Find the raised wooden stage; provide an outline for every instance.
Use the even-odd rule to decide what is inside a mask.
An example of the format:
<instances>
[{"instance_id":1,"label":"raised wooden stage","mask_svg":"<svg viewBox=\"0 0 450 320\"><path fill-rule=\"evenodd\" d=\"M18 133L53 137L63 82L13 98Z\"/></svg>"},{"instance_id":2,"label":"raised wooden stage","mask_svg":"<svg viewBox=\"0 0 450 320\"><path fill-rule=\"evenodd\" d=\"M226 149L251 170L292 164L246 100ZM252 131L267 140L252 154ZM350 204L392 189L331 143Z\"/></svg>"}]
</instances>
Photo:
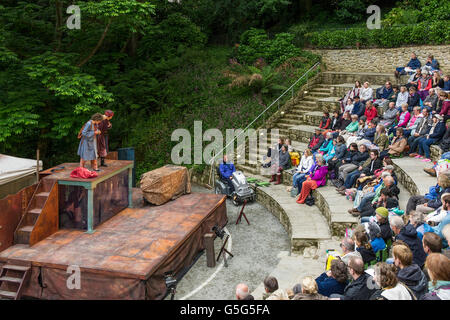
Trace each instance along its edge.
<instances>
[{"instance_id":1,"label":"raised wooden stage","mask_svg":"<svg viewBox=\"0 0 450 320\"><path fill-rule=\"evenodd\" d=\"M0 265L22 262L31 265L31 277L23 292L24 296L42 299L162 299L166 293L164 272L173 271L177 276L185 268L190 266L200 251L204 249L203 236L211 231L212 227L217 224L222 227L227 224L226 203L224 195L192 193L184 196L160 206L147 205L140 208L126 208L96 227L94 233L73 229L62 229L31 246L24 244L15 244L0 253ZM81 289L68 289L67 281L71 274L67 272L69 266L79 267L81 272Z\"/></svg>"}]
</instances>

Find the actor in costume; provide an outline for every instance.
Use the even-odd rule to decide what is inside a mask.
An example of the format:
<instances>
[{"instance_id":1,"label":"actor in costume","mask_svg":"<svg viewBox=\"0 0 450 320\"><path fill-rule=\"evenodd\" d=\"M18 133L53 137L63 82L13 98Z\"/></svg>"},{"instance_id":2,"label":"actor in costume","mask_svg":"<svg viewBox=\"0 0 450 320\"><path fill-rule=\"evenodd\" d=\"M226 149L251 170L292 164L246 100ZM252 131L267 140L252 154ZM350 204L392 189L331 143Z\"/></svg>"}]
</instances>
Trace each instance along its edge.
<instances>
[{"instance_id":1,"label":"actor in costume","mask_svg":"<svg viewBox=\"0 0 450 320\"><path fill-rule=\"evenodd\" d=\"M97 136L97 141L98 157L99 155L101 161L100 166L108 167L105 163L105 158L108 154L109 150L108 130L111 129L112 125L110 121L114 115L114 112L110 110L106 110L104 116L103 114L103 119L98 126L98 128L101 133L101 134Z\"/></svg>"},{"instance_id":2,"label":"actor in costume","mask_svg":"<svg viewBox=\"0 0 450 320\"><path fill-rule=\"evenodd\" d=\"M94 171L98 171L97 157L97 137L101 132L97 128L97 127L103 119L103 116L99 113L95 113L91 118L84 126L81 133L81 138L77 154L80 156L80 167L85 167L86 161L91 161L91 166Z\"/></svg>"}]
</instances>

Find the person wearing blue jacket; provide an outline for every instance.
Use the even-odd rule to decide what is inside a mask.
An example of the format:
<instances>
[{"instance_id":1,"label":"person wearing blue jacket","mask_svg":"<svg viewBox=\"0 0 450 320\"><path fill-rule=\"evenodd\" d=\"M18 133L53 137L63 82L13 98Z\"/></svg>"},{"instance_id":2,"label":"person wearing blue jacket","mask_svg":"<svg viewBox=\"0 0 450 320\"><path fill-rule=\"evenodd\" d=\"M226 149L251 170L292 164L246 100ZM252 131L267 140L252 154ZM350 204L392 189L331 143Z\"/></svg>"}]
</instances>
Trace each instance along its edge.
<instances>
[{"instance_id":1,"label":"person wearing blue jacket","mask_svg":"<svg viewBox=\"0 0 450 320\"><path fill-rule=\"evenodd\" d=\"M396 68L395 75L397 78L401 75L402 75L406 74L405 67L406 67L408 67L414 70L422 68L421 67L421 63L414 52L411 55L411 59L406 66L404 67L400 67ZM411 74L411 73L412 72L408 73Z\"/></svg>"},{"instance_id":2,"label":"person wearing blue jacket","mask_svg":"<svg viewBox=\"0 0 450 320\"><path fill-rule=\"evenodd\" d=\"M319 149L320 152L323 152L323 155L325 155L329 153L333 148L333 144L332 133L330 132L329 131L326 135L326 139L323 143L321 147Z\"/></svg>"},{"instance_id":3,"label":"person wearing blue jacket","mask_svg":"<svg viewBox=\"0 0 450 320\"><path fill-rule=\"evenodd\" d=\"M339 259L331 260L331 266L329 271L323 273L315 279L318 286L318 293L328 297L333 294L344 294L344 290L348 282L348 277L347 266L343 261Z\"/></svg>"},{"instance_id":4,"label":"person wearing blue jacket","mask_svg":"<svg viewBox=\"0 0 450 320\"><path fill-rule=\"evenodd\" d=\"M359 96L355 96L357 97L354 97L354 106L352 110L352 115L354 115L354 114L358 116L358 118L364 115L365 111L365 107L361 102Z\"/></svg>"},{"instance_id":5,"label":"person wearing blue jacket","mask_svg":"<svg viewBox=\"0 0 450 320\"><path fill-rule=\"evenodd\" d=\"M220 164L219 169L220 174L222 179L227 182L227 183L232 193L235 190L232 181L233 177L232 176L235 171L236 171L235 167L232 163L228 163L228 159L226 154L223 157L223 162Z\"/></svg>"},{"instance_id":6,"label":"person wearing blue jacket","mask_svg":"<svg viewBox=\"0 0 450 320\"><path fill-rule=\"evenodd\" d=\"M424 137L420 138L418 142L419 148L418 154L422 157L426 157L421 161L426 162L430 162L430 146L435 143L441 140L444 135L446 131L446 125L443 121L443 116L436 114L432 116L433 123L428 134Z\"/></svg>"}]
</instances>

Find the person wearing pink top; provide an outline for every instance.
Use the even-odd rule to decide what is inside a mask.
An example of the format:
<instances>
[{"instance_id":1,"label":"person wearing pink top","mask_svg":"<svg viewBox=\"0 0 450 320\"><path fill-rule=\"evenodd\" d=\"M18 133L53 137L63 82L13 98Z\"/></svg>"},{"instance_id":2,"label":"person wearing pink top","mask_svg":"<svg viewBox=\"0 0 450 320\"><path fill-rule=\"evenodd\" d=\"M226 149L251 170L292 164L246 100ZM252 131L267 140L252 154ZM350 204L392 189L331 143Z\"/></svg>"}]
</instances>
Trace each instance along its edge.
<instances>
[{"instance_id":1,"label":"person wearing pink top","mask_svg":"<svg viewBox=\"0 0 450 320\"><path fill-rule=\"evenodd\" d=\"M450 117L450 105L449 94L443 91L441 91L439 97L440 103L442 103L442 107L440 109L439 114L444 117L444 122L446 122Z\"/></svg>"},{"instance_id":2,"label":"person wearing pink top","mask_svg":"<svg viewBox=\"0 0 450 320\"><path fill-rule=\"evenodd\" d=\"M395 132L398 127L403 127L404 129L407 125L411 117L411 115L408 111L408 104L404 103L402 106L402 111L398 117L398 124L395 126L390 128L388 134L396 133Z\"/></svg>"},{"instance_id":3,"label":"person wearing pink top","mask_svg":"<svg viewBox=\"0 0 450 320\"><path fill-rule=\"evenodd\" d=\"M306 181L303 182L301 192L296 202L300 204L303 204L308 196L312 190L317 189L317 188L326 184L326 177L328 172L328 168L323 159L322 156L317 155L316 158L317 165L313 172L308 176Z\"/></svg>"}]
</instances>

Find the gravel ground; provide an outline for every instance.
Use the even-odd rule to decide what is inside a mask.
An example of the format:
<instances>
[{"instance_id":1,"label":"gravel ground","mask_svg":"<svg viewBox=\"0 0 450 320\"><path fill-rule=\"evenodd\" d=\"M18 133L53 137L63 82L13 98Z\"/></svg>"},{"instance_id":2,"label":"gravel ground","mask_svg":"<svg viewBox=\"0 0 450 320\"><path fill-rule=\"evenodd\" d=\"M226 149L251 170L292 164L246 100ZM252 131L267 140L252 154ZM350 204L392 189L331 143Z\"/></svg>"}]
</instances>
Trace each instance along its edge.
<instances>
[{"instance_id":1,"label":"gravel ground","mask_svg":"<svg viewBox=\"0 0 450 320\"><path fill-rule=\"evenodd\" d=\"M176 299L199 300L228 300L236 298L234 293L236 284L243 282L248 284L251 292L258 287L266 276L270 274L280 261L282 256L289 254L289 238L279 221L263 206L255 202L246 205L245 212L250 224L246 223L244 218L240 224L234 225L240 210L227 199L227 212L229 221L226 228L231 235L231 253L235 256L228 260L228 267L223 267L222 257L215 268L207 268L206 263L206 253L202 255L178 284L177 288ZM214 191L193 184L192 192L212 193ZM217 255L222 244L220 238L215 239L215 254Z\"/></svg>"}]
</instances>

